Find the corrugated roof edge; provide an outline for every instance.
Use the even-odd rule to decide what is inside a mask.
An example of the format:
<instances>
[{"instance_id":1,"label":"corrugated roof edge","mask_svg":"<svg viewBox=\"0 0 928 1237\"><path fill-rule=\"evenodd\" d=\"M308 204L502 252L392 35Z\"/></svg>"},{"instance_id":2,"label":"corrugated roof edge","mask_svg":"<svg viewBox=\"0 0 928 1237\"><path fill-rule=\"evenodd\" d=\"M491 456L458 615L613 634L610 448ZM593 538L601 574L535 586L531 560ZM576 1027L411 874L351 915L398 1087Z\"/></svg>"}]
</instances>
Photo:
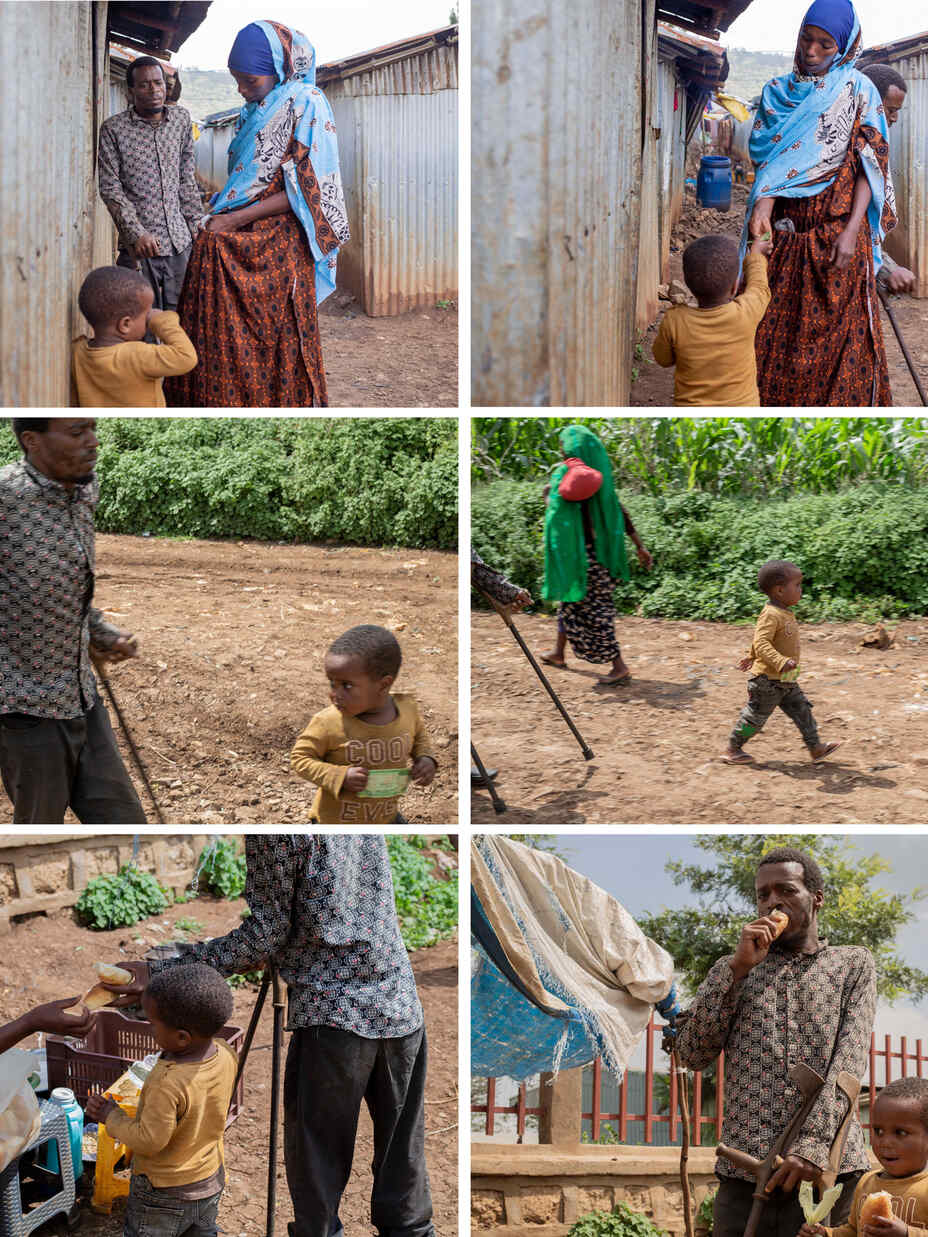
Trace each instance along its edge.
<instances>
[{"instance_id":1,"label":"corrugated roof edge","mask_svg":"<svg viewBox=\"0 0 928 1237\"><path fill-rule=\"evenodd\" d=\"M458 25L451 25L404 39L348 57L319 66L317 70L317 82L321 87L326 82L368 71L381 65L416 55L431 48L456 43L458 38Z\"/></svg>"},{"instance_id":2,"label":"corrugated roof edge","mask_svg":"<svg viewBox=\"0 0 928 1237\"><path fill-rule=\"evenodd\" d=\"M891 42L866 48L861 54L858 60L858 64L864 63L869 64L878 63L897 58L902 58L928 49L928 31L925 31Z\"/></svg>"}]
</instances>

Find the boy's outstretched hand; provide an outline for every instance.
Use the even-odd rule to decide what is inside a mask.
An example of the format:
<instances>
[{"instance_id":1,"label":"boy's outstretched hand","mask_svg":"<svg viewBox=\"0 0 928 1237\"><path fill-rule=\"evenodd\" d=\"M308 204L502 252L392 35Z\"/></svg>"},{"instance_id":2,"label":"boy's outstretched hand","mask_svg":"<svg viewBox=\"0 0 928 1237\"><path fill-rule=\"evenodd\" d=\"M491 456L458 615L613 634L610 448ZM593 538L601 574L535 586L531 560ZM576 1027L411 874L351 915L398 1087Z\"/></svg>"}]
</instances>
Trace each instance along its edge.
<instances>
[{"instance_id":1,"label":"boy's outstretched hand","mask_svg":"<svg viewBox=\"0 0 928 1237\"><path fill-rule=\"evenodd\" d=\"M828 1237L828 1229L820 1223L811 1224L806 1221L802 1226L799 1231L798 1237Z\"/></svg>"},{"instance_id":2,"label":"boy's outstretched hand","mask_svg":"<svg viewBox=\"0 0 928 1237\"><path fill-rule=\"evenodd\" d=\"M437 769L437 765L433 758L424 755L417 758L412 764L411 773L412 780L418 785L427 786L433 781Z\"/></svg>"},{"instance_id":3,"label":"boy's outstretched hand","mask_svg":"<svg viewBox=\"0 0 928 1237\"><path fill-rule=\"evenodd\" d=\"M112 1099L106 1098L100 1093L95 1093L88 1096L85 1106L85 1113L92 1121L105 1123L107 1116L111 1110L117 1107L116 1103Z\"/></svg>"},{"instance_id":4,"label":"boy's outstretched hand","mask_svg":"<svg viewBox=\"0 0 928 1237\"><path fill-rule=\"evenodd\" d=\"M753 657L748 656L741 659L737 664L740 671L745 672L753 665Z\"/></svg>"},{"instance_id":5,"label":"boy's outstretched hand","mask_svg":"<svg viewBox=\"0 0 928 1237\"><path fill-rule=\"evenodd\" d=\"M891 1218L881 1217L875 1217L861 1229L862 1237L906 1237L908 1230L908 1226L894 1214Z\"/></svg>"}]
</instances>

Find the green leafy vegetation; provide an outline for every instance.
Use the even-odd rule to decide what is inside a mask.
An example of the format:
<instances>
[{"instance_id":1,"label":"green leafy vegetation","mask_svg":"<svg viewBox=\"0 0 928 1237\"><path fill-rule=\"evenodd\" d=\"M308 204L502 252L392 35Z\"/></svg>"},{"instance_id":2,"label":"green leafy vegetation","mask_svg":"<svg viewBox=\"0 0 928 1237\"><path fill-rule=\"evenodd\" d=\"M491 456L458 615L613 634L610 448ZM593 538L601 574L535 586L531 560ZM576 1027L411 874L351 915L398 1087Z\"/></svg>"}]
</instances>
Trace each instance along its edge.
<instances>
[{"instance_id":1,"label":"green leafy vegetation","mask_svg":"<svg viewBox=\"0 0 928 1237\"><path fill-rule=\"evenodd\" d=\"M434 875L432 861L422 853L424 839L416 837L387 836L387 844L394 887L396 908L404 943L409 951L434 944L452 934L458 919L458 880L456 867L443 881ZM442 839L434 849L451 851L446 839Z\"/></svg>"},{"instance_id":2,"label":"green leafy vegetation","mask_svg":"<svg viewBox=\"0 0 928 1237\"><path fill-rule=\"evenodd\" d=\"M696 1211L695 1224L697 1228L705 1229L711 1234L713 1230L714 1210L714 1203L717 1192L717 1189L711 1191L704 1197Z\"/></svg>"},{"instance_id":3,"label":"green leafy vegetation","mask_svg":"<svg viewBox=\"0 0 928 1237\"><path fill-rule=\"evenodd\" d=\"M794 612L801 622L893 619L928 613L928 489L871 482L839 491L779 497L715 497L697 490L655 496L622 492L622 499L655 563L647 574L631 554L631 579L618 585L615 595L618 612L660 618L736 622L753 620L765 600L756 587L757 568L766 560L779 557L795 561L804 572L804 596ZM475 550L491 565L539 599L544 570L543 529L545 507L539 482L502 480L476 487L472 496L472 539Z\"/></svg>"},{"instance_id":4,"label":"green leafy vegetation","mask_svg":"<svg viewBox=\"0 0 928 1237\"><path fill-rule=\"evenodd\" d=\"M107 874L93 878L81 894L75 908L82 923L94 929L103 930L132 925L150 916L163 913L168 905L168 895L153 876L129 864L121 868L117 875Z\"/></svg>"},{"instance_id":5,"label":"green leafy vegetation","mask_svg":"<svg viewBox=\"0 0 928 1237\"><path fill-rule=\"evenodd\" d=\"M644 1214L634 1211L625 1202L620 1202L610 1211L593 1211L578 1218L569 1231L568 1237L666 1237L665 1231L660 1229Z\"/></svg>"},{"instance_id":6,"label":"green leafy vegetation","mask_svg":"<svg viewBox=\"0 0 928 1237\"><path fill-rule=\"evenodd\" d=\"M216 838L202 850L196 869L195 877L198 887L202 887L219 897L233 899L240 897L244 891L245 886L247 865L244 853L237 853L236 843L228 838Z\"/></svg>"},{"instance_id":7,"label":"green leafy vegetation","mask_svg":"<svg viewBox=\"0 0 928 1237\"><path fill-rule=\"evenodd\" d=\"M699 901L699 905L638 916L641 930L670 952L685 989L693 994L719 958L735 951L744 924L757 916L754 881L758 862L766 852L780 845L794 846L815 857L825 877L825 900L818 917L820 935L834 945L866 946L875 958L878 994L888 1002L904 997L921 1000L928 992L928 973L905 964L894 946L899 929L916 918L916 906L924 900L927 892L915 887L909 894L891 894L873 883L880 873L889 870L889 864L878 855L862 856L847 838L822 835L735 835L698 837L693 842L713 860L708 867L671 860L664 866L677 885L688 885Z\"/></svg>"},{"instance_id":8,"label":"green leafy vegetation","mask_svg":"<svg viewBox=\"0 0 928 1237\"><path fill-rule=\"evenodd\" d=\"M196 936L200 935L205 929L205 925L201 922L191 917L183 917L176 920L174 924L174 930L179 932L185 935Z\"/></svg>"},{"instance_id":9,"label":"green leafy vegetation","mask_svg":"<svg viewBox=\"0 0 928 1237\"><path fill-rule=\"evenodd\" d=\"M96 527L103 532L203 538L253 538L291 542L333 542L361 545L455 548L457 540L457 426L454 418L114 418L99 419L100 450L97 467L101 488ZM20 457L21 451L9 429L0 436L0 465Z\"/></svg>"}]
</instances>

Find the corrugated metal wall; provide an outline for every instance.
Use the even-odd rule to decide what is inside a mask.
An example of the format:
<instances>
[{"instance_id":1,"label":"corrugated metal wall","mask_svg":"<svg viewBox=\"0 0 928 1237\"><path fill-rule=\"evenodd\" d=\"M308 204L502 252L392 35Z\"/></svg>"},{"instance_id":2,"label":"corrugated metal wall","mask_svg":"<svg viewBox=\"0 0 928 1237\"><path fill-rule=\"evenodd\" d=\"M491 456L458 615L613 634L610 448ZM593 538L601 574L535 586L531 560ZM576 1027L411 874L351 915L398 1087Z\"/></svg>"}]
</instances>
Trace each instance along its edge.
<instances>
[{"instance_id":1,"label":"corrugated metal wall","mask_svg":"<svg viewBox=\"0 0 928 1237\"><path fill-rule=\"evenodd\" d=\"M214 192L220 191L228 179L228 150L234 133L237 115L217 125L201 126L200 135L195 142L196 170Z\"/></svg>"},{"instance_id":2,"label":"corrugated metal wall","mask_svg":"<svg viewBox=\"0 0 928 1237\"><path fill-rule=\"evenodd\" d=\"M900 112L898 121L890 130L890 161L897 199L898 225L887 237L886 248L892 257L915 273L917 281L914 295L920 298L928 297L928 46L916 53L902 58L892 58L891 63L907 81L906 101Z\"/></svg>"},{"instance_id":3,"label":"corrugated metal wall","mask_svg":"<svg viewBox=\"0 0 928 1237\"><path fill-rule=\"evenodd\" d=\"M638 245L638 262L635 331L641 334L656 316L658 307L658 287L661 271L661 248L660 225L661 150L659 60L656 25L648 31L644 46L645 56L646 108L641 175L641 208Z\"/></svg>"},{"instance_id":4,"label":"corrugated metal wall","mask_svg":"<svg viewBox=\"0 0 928 1237\"><path fill-rule=\"evenodd\" d=\"M76 302L80 282L103 247L94 244L97 216L93 161L96 130L106 111L106 3L0 3L0 73L8 83L15 83L16 103L0 108L0 147L4 152L0 185L0 216L4 219L0 244L0 405L29 407L68 405L70 339L83 328Z\"/></svg>"},{"instance_id":5,"label":"corrugated metal wall","mask_svg":"<svg viewBox=\"0 0 928 1237\"><path fill-rule=\"evenodd\" d=\"M671 233L682 212L684 183L686 102L683 88L678 86L673 60L654 57L651 79L650 112L642 171L642 209L639 248L636 312L636 330L643 333L654 320L658 311L658 285L665 281L669 261Z\"/></svg>"},{"instance_id":6,"label":"corrugated metal wall","mask_svg":"<svg viewBox=\"0 0 928 1237\"><path fill-rule=\"evenodd\" d=\"M653 29L653 0L622 0L605 6L597 0L579 0L568 6L553 0L477 0L473 7L472 82L472 397L477 406L620 405L627 403L635 316L637 254L640 220L642 29Z\"/></svg>"},{"instance_id":7,"label":"corrugated metal wall","mask_svg":"<svg viewBox=\"0 0 928 1237\"><path fill-rule=\"evenodd\" d=\"M325 82L323 88L331 104L338 133L340 162L352 239L339 256L339 286L352 290L369 316L386 316L435 305L436 300L458 295L457 218L458 178L458 138L457 45L440 46L364 72Z\"/></svg>"}]
</instances>

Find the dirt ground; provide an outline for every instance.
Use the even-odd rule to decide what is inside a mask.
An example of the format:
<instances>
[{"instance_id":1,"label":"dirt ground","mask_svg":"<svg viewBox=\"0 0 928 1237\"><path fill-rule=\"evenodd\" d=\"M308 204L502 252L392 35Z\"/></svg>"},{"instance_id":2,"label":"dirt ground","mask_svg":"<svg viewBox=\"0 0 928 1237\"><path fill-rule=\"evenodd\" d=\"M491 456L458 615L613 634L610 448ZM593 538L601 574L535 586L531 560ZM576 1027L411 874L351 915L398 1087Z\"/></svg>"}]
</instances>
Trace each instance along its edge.
<instances>
[{"instance_id":1,"label":"dirt ground","mask_svg":"<svg viewBox=\"0 0 928 1237\"><path fill-rule=\"evenodd\" d=\"M448 825L457 822L457 556L448 552L245 542L220 542L100 535L97 539L96 601L116 624L138 635L141 656L110 671L113 686L169 824L306 823L315 788L291 772L288 752L311 716L329 703L323 669L324 649L345 629L364 622L394 628L405 655L396 689L414 693L436 748L440 769L429 788L412 787L402 800L402 813L411 823ZM123 753L148 813L151 807L123 745ZM11 805L0 794L0 823L11 822Z\"/></svg>"},{"instance_id":2,"label":"dirt ground","mask_svg":"<svg viewBox=\"0 0 928 1237\"><path fill-rule=\"evenodd\" d=\"M0 987L0 1020L5 1023L33 1005L84 991L92 983L92 962L140 958L151 946L175 939L199 939L225 933L237 924L245 903L202 898L171 909L161 918L109 932L93 932L78 925L69 910L52 917L38 916L16 926L3 941L6 959ZM426 1148L438 1237L451 1237L457 1227L457 941L453 938L411 955L429 1039L429 1067L426 1104ZM245 1105L225 1137L227 1184L220 1207L219 1224L227 1237L259 1237L265 1233L265 1221L272 1029L271 1000L267 1000L245 1069ZM373 1148L371 1124L365 1107L361 1116L353 1171L340 1213L348 1233L370 1232L369 1205ZM90 1237L117 1237L122 1232L124 1201L117 1201L109 1218L91 1213L86 1195L80 1232ZM278 1233L284 1233L292 1212L284 1174L282 1132L279 1149L276 1219ZM250 985L235 991L232 1024L247 1028L258 989ZM173 929L177 919L194 919L203 927L192 935ZM65 1233L63 1217L41 1231ZM35 1046L27 1039L20 1047Z\"/></svg>"},{"instance_id":3,"label":"dirt ground","mask_svg":"<svg viewBox=\"0 0 928 1237\"><path fill-rule=\"evenodd\" d=\"M803 687L812 702L822 738L843 744L829 761L812 765L796 728L779 710L750 744L755 766L730 766L718 759L746 697L745 678L735 665L749 646L751 627L619 617L616 631L634 679L626 688L596 686L597 668L568 654L568 670L544 669L594 755L588 763L513 639L495 614L472 613L472 736L484 765L500 769L496 786L509 811L497 817L484 789L472 793L472 821L548 825L607 823L763 825L924 824L928 819L928 620L899 623L894 646L883 652L858 646L865 624L803 625ZM536 655L554 646L555 617L525 614L517 619L519 630Z\"/></svg>"},{"instance_id":4,"label":"dirt ground","mask_svg":"<svg viewBox=\"0 0 928 1237\"><path fill-rule=\"evenodd\" d=\"M726 233L740 240L747 194L745 186L733 185L732 211L704 210L697 204L693 190L686 190L683 216L673 232L668 280L682 280L682 251L691 240L708 233ZM673 403L674 368L665 369L654 362L651 349L664 313L670 303L661 299L657 319L649 328L641 344L641 351L634 363L639 373L631 388L630 406L666 407ZM928 390L928 301L901 294L892 299L893 313L924 387ZM894 407L922 407L917 390L886 312L881 305L880 313Z\"/></svg>"},{"instance_id":5,"label":"dirt ground","mask_svg":"<svg viewBox=\"0 0 928 1237\"><path fill-rule=\"evenodd\" d=\"M346 294L336 293L320 308L320 329L331 407L456 407L458 403L458 317L456 306L413 311L399 316L371 318L365 315L356 301Z\"/></svg>"}]
</instances>

